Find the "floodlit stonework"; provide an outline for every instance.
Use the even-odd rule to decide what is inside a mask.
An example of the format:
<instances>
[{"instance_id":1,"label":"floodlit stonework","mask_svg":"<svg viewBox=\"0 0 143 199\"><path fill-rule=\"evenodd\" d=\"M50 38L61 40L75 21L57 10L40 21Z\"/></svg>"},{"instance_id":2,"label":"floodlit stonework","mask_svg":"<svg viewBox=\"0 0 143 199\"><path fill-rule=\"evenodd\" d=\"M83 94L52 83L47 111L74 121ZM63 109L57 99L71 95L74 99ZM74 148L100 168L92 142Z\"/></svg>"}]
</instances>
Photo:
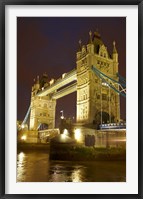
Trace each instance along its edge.
<instances>
[{"instance_id":1,"label":"floodlit stonework","mask_svg":"<svg viewBox=\"0 0 143 199\"><path fill-rule=\"evenodd\" d=\"M120 106L119 95L111 89L103 82L101 82L101 79L95 74L91 68L94 66L99 70L108 76L116 80L118 80L117 74L118 70L118 54L116 49L115 42L113 42L113 51L111 56L110 56L106 46L104 45L98 32L96 32L92 35L91 31L89 34L89 44L85 45L82 45L81 41L79 42L80 46L79 50L77 53L77 62L76 60L77 66L77 122L88 123L95 123L95 124L111 122L118 122L120 118ZM117 88L118 90L118 85ZM102 118L101 116L102 113Z\"/></svg>"},{"instance_id":2,"label":"floodlit stonework","mask_svg":"<svg viewBox=\"0 0 143 199\"><path fill-rule=\"evenodd\" d=\"M55 126L55 116L56 100L53 99L49 96L51 95L45 96L38 96L36 95L39 90L39 89L43 89L40 87L45 85L41 85L40 81L39 83L39 79L37 76L37 81L32 88L31 99L31 105L30 122L30 130L37 130L40 124L47 124L47 127L51 129L53 129Z\"/></svg>"},{"instance_id":3,"label":"floodlit stonework","mask_svg":"<svg viewBox=\"0 0 143 199\"><path fill-rule=\"evenodd\" d=\"M64 74L57 80L53 79L49 82L45 73L39 81L39 77L37 77L37 80L32 88L31 99L30 129L31 130L37 130L38 126L43 123L47 124L49 128L55 128L55 117L56 101L57 99L73 92L77 91L77 123L88 124L93 124L97 125L103 123L120 122L120 99L119 94L110 88L92 69L92 67L96 67L99 71L111 78L118 81L118 55L115 42L113 42L113 50L111 56L109 53L107 48L104 44L98 31L92 34L90 31L89 36L89 41L87 45L82 45L81 40L79 43L79 49L76 55L76 62L77 68L72 71ZM116 89L119 90L118 86L117 84ZM64 86L67 85L67 87Z\"/></svg>"}]
</instances>

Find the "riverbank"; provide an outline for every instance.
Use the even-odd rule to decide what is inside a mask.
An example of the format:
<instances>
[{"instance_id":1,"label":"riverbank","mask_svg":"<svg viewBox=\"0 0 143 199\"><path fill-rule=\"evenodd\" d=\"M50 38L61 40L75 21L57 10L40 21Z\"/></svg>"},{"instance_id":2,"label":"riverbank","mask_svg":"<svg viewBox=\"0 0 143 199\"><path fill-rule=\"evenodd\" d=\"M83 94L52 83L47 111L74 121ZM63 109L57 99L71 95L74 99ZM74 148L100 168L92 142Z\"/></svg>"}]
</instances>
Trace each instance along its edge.
<instances>
[{"instance_id":1,"label":"riverbank","mask_svg":"<svg viewBox=\"0 0 143 199\"><path fill-rule=\"evenodd\" d=\"M50 148L50 147L49 143L18 143L17 146L17 150L19 151L23 150L22 151L32 150L31 151L33 150L34 151L42 151L47 152L45 151L49 152Z\"/></svg>"},{"instance_id":2,"label":"riverbank","mask_svg":"<svg viewBox=\"0 0 143 199\"><path fill-rule=\"evenodd\" d=\"M117 161L125 161L126 159L126 150L122 148L100 148L88 147L84 147L80 145L68 146L70 145L53 145L51 147L49 143L18 143L17 148L18 152L21 151L40 151L45 153L49 153L50 159L53 160L75 161L96 161L94 160L108 161L112 160Z\"/></svg>"},{"instance_id":3,"label":"riverbank","mask_svg":"<svg viewBox=\"0 0 143 199\"><path fill-rule=\"evenodd\" d=\"M74 147L62 147L60 148L58 147L50 149L50 159L53 160L60 160L83 161L90 161L101 160L108 161L112 160L117 161L125 161L126 159L126 150L121 148L103 148L85 147L78 146Z\"/></svg>"}]
</instances>

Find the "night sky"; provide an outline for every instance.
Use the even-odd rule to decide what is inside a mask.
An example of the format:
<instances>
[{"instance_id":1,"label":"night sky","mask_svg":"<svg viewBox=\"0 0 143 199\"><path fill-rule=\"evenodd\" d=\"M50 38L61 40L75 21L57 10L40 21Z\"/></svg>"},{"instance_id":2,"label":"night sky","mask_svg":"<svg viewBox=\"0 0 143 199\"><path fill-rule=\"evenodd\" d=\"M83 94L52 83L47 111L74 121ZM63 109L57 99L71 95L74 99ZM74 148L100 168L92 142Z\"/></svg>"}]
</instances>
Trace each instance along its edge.
<instances>
[{"instance_id":1,"label":"night sky","mask_svg":"<svg viewBox=\"0 0 143 199\"><path fill-rule=\"evenodd\" d=\"M34 79L37 75L42 76L45 71L48 75L49 80L52 78L56 79L60 77L64 73L68 72L76 67L76 53L79 47L79 40L81 39L83 45L86 45L89 39L89 31L95 32L97 29L101 36L101 37L110 54L112 54L113 41L115 40L117 49L119 56L119 73L126 78L126 17L18 17L17 20L17 120L23 120L30 104L31 93L31 89L34 83ZM64 109L64 115L66 118L71 117L76 117L76 93L74 93L57 100L56 114L56 118L57 124L60 117L60 111ZM125 100L122 96L121 101L121 118L125 120L126 114L126 109Z\"/></svg>"}]
</instances>

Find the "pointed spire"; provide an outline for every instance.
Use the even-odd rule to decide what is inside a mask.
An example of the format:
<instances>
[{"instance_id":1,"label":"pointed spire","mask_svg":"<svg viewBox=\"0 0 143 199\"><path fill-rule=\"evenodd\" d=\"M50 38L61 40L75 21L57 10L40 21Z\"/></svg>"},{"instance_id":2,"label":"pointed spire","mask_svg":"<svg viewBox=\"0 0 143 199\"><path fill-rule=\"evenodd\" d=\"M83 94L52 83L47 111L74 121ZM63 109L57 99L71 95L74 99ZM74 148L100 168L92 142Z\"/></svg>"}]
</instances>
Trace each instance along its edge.
<instances>
[{"instance_id":1,"label":"pointed spire","mask_svg":"<svg viewBox=\"0 0 143 199\"><path fill-rule=\"evenodd\" d=\"M117 53L116 44L115 40L114 42L113 40L113 54Z\"/></svg>"},{"instance_id":2,"label":"pointed spire","mask_svg":"<svg viewBox=\"0 0 143 199\"><path fill-rule=\"evenodd\" d=\"M39 84L39 76L37 76L37 84Z\"/></svg>"},{"instance_id":3,"label":"pointed spire","mask_svg":"<svg viewBox=\"0 0 143 199\"><path fill-rule=\"evenodd\" d=\"M82 44L81 46L82 42L80 38L79 43L79 51L83 50L82 49Z\"/></svg>"},{"instance_id":4,"label":"pointed spire","mask_svg":"<svg viewBox=\"0 0 143 199\"><path fill-rule=\"evenodd\" d=\"M90 44L94 43L92 41L92 33L90 29L89 36L89 44Z\"/></svg>"},{"instance_id":5,"label":"pointed spire","mask_svg":"<svg viewBox=\"0 0 143 199\"><path fill-rule=\"evenodd\" d=\"M94 33L94 36L97 38L101 39L101 36L99 32L98 27Z\"/></svg>"}]
</instances>

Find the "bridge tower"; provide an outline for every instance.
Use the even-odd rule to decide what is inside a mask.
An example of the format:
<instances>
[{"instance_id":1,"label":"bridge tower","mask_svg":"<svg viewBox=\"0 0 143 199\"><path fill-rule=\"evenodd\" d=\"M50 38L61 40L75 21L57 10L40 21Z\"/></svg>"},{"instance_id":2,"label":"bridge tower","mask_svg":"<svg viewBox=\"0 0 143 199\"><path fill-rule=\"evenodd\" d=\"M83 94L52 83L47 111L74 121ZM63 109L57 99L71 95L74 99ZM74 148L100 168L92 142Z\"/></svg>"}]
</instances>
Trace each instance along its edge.
<instances>
[{"instance_id":1,"label":"bridge tower","mask_svg":"<svg viewBox=\"0 0 143 199\"><path fill-rule=\"evenodd\" d=\"M76 62L77 68L77 122L85 124L96 124L112 122L118 122L120 119L120 99L118 93L115 92L96 75L91 68L94 66L99 70L108 76L116 80L118 80L117 74L118 70L118 55L115 42L113 42L113 51L111 56L103 42L99 33L95 31L93 35L91 31L89 33L89 41L87 45L82 45L82 41L79 41L79 49L77 53L77 58ZM117 85L117 89L119 89L118 87Z\"/></svg>"},{"instance_id":2,"label":"bridge tower","mask_svg":"<svg viewBox=\"0 0 143 199\"><path fill-rule=\"evenodd\" d=\"M47 128L51 129L55 127L55 116L56 100L52 99L50 95L44 96L39 96L35 94L39 93L37 92L43 90L48 84L47 75L45 74L43 74L43 76L39 81L39 77L37 77L37 81L36 82L32 88L31 97L31 104L30 121L30 130L37 130L38 128L41 124L45 124L47 127Z\"/></svg>"}]
</instances>

